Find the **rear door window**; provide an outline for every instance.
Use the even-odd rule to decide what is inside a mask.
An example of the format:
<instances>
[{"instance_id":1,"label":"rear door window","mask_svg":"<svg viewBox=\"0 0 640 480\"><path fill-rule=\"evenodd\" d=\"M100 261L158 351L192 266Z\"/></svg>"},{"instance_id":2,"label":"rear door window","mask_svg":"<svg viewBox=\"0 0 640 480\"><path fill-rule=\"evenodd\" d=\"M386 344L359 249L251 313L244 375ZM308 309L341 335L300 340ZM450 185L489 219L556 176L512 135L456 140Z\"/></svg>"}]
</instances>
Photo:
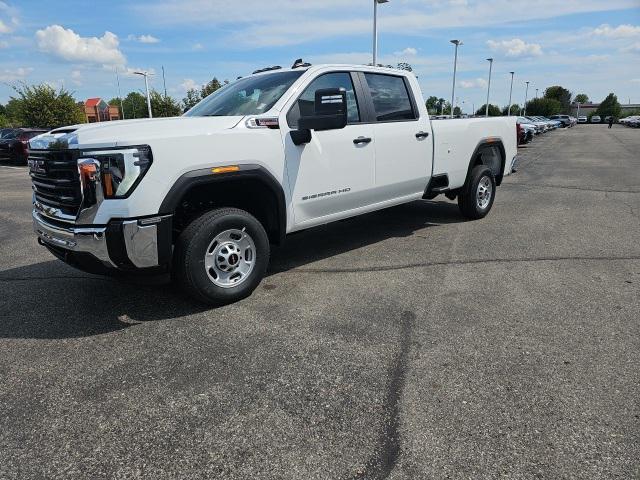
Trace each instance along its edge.
<instances>
[{"instance_id":1,"label":"rear door window","mask_svg":"<svg viewBox=\"0 0 640 480\"><path fill-rule=\"evenodd\" d=\"M364 75L370 91L374 107L376 120L379 122L392 121L415 120L417 118L403 77L391 75L371 73L365 73Z\"/></svg>"}]
</instances>

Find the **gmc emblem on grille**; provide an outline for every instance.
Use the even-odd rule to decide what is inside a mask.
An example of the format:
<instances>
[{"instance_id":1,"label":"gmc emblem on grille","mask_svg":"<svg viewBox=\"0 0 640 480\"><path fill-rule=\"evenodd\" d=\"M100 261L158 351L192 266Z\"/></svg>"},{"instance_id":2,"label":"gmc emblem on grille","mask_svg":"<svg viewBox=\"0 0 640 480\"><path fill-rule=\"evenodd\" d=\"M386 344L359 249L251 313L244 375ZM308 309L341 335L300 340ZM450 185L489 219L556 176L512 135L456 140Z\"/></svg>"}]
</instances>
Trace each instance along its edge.
<instances>
[{"instance_id":1,"label":"gmc emblem on grille","mask_svg":"<svg viewBox=\"0 0 640 480\"><path fill-rule=\"evenodd\" d=\"M28 159L28 163L30 171L36 173L45 174L47 173L45 163L45 161L43 160Z\"/></svg>"}]
</instances>

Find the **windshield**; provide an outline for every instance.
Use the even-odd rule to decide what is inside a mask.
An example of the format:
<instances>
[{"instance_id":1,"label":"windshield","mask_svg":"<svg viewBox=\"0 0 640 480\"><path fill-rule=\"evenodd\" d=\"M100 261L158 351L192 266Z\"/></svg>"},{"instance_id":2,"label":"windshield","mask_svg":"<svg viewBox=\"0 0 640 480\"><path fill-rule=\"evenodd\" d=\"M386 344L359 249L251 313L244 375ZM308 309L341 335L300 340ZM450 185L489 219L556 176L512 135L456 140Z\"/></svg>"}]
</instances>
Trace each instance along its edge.
<instances>
[{"instance_id":1,"label":"windshield","mask_svg":"<svg viewBox=\"0 0 640 480\"><path fill-rule=\"evenodd\" d=\"M187 112L184 116L239 116L260 114L268 111L302 74L305 70L298 70L258 75L240 79L223 87L207 97Z\"/></svg>"},{"instance_id":2,"label":"windshield","mask_svg":"<svg viewBox=\"0 0 640 480\"><path fill-rule=\"evenodd\" d=\"M5 139L12 139L16 137L17 131L18 130L6 130L1 133L0 138Z\"/></svg>"}]
</instances>

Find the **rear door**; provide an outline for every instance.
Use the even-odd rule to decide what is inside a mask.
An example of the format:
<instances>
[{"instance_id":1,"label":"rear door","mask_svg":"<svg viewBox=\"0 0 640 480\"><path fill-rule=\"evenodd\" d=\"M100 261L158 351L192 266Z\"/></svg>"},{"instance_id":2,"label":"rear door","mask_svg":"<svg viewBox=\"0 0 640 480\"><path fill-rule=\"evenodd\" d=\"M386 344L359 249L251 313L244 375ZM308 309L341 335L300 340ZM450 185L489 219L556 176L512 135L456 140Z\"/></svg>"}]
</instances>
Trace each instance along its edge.
<instances>
[{"instance_id":1,"label":"rear door","mask_svg":"<svg viewBox=\"0 0 640 480\"><path fill-rule=\"evenodd\" d=\"M358 76L350 72L320 73L303 91L286 110L286 121L280 121L285 145L286 167L294 212L294 225L298 228L326 222L347 215L349 211L360 208L370 203L370 193L374 186L374 156L373 125L362 122L361 89ZM298 146L293 144L289 132L297 128L297 122L301 115L313 113L315 92L326 88L344 88L347 93L348 125L343 129L320 131L313 131L310 143Z\"/></svg>"},{"instance_id":2,"label":"rear door","mask_svg":"<svg viewBox=\"0 0 640 480\"><path fill-rule=\"evenodd\" d=\"M421 197L430 178L433 150L433 143L430 135L431 129L426 113L422 115L412 93L412 85L407 77L389 74L366 72L360 74L368 97L372 115L375 143L375 192L376 202L413 196Z\"/></svg>"}]
</instances>

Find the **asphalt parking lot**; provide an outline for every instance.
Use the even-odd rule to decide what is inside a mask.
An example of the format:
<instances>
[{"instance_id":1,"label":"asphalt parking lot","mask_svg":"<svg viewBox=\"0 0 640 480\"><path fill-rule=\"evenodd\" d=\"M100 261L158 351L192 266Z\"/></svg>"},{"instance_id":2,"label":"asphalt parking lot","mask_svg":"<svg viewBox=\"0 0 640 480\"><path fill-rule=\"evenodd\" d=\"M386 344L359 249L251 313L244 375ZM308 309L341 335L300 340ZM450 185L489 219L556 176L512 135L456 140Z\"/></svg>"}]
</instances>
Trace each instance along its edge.
<instances>
[{"instance_id":1,"label":"asphalt parking lot","mask_svg":"<svg viewBox=\"0 0 640 480\"><path fill-rule=\"evenodd\" d=\"M640 479L640 131L605 125L558 130L522 149L518 173L505 180L490 216L478 222L464 222L455 204L440 200L410 204L295 235L273 254L271 273L250 299L212 311L194 303L169 285L106 279L77 272L58 261L36 243L30 223L30 188L26 168L0 168L0 479L63 478L175 478L389 479L445 478Z\"/></svg>"}]
</instances>

